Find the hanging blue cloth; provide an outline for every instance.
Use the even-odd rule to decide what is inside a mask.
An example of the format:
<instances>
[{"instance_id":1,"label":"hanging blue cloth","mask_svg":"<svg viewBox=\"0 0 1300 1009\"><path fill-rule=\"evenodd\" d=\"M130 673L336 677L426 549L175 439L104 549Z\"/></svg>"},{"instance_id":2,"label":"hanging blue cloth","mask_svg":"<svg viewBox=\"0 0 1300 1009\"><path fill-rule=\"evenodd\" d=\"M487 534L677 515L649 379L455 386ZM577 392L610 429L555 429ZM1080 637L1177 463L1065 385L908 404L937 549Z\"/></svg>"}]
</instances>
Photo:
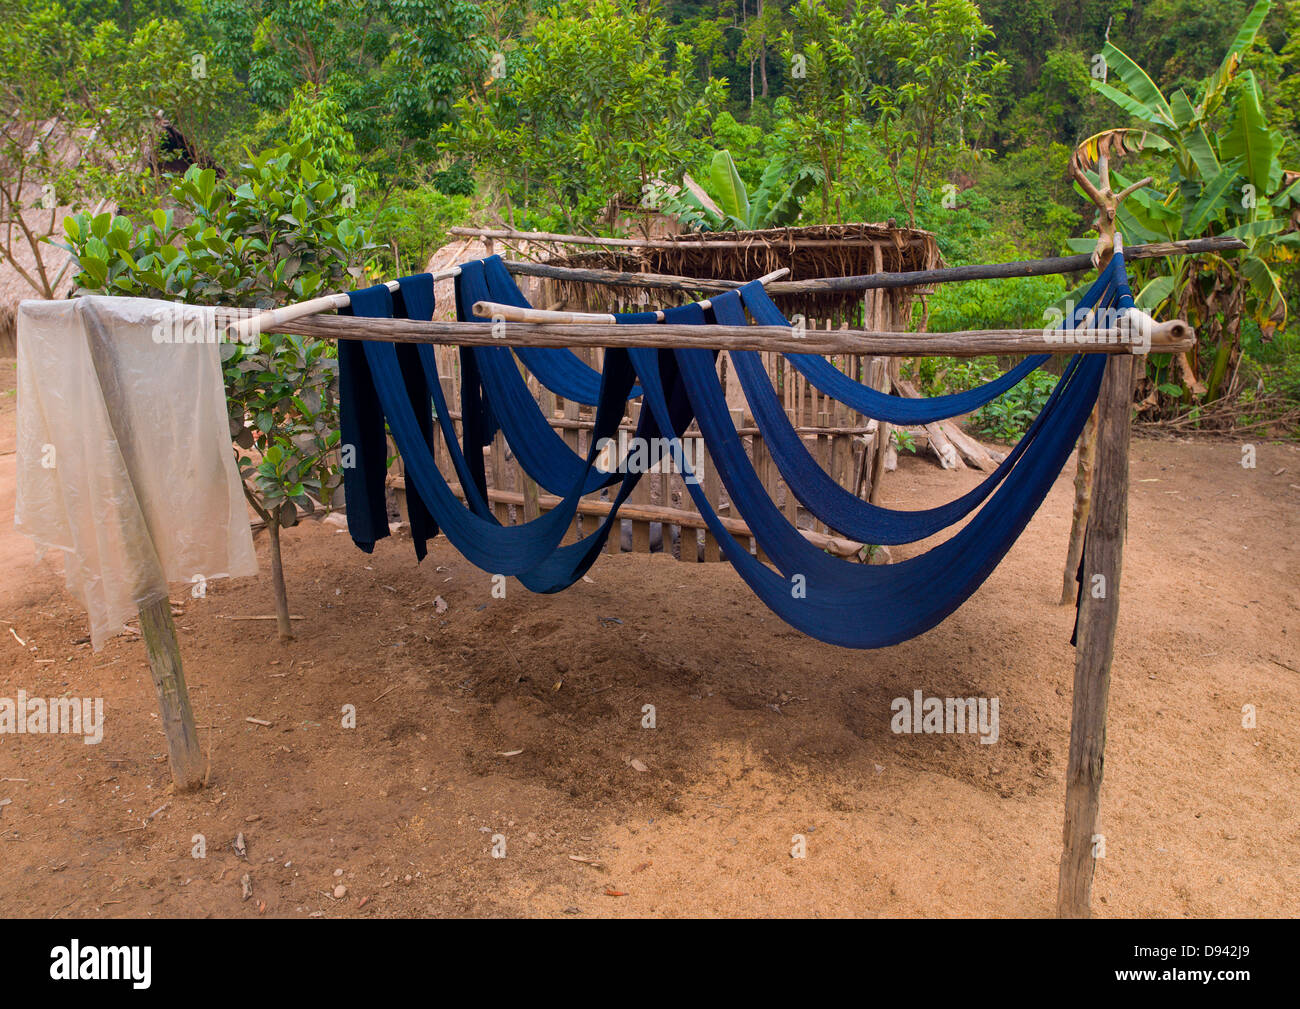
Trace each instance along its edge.
<instances>
[{"instance_id":1,"label":"hanging blue cloth","mask_svg":"<svg viewBox=\"0 0 1300 1009\"><path fill-rule=\"evenodd\" d=\"M385 495L387 448L382 411L365 358L363 341L347 339L338 341L340 404L340 443L343 466L343 483L349 533L357 547L367 553L371 553L377 540L389 535ZM379 285L351 293L350 306L339 310L342 315L388 318L392 315L392 297L386 286Z\"/></svg>"},{"instance_id":2,"label":"hanging blue cloth","mask_svg":"<svg viewBox=\"0 0 1300 1009\"><path fill-rule=\"evenodd\" d=\"M923 510L898 510L881 507L863 500L831 478L813 458L784 411L757 351L730 351L730 356L759 431L789 490L813 515L841 534L864 543L894 545L922 540L963 519L991 494L1030 447L1043 425L1053 421L1065 383L1058 383L1029 429L995 471L976 487L947 504ZM712 298L712 312L719 324L746 325L746 319L741 304L742 292L734 291Z\"/></svg>"},{"instance_id":3,"label":"hanging blue cloth","mask_svg":"<svg viewBox=\"0 0 1300 1009\"><path fill-rule=\"evenodd\" d=\"M601 554L610 537L621 526L618 510L639 483L643 470L629 471L624 460L618 465L620 483L611 503L611 510L592 533L573 543L558 548L551 557L518 578L531 591L542 593L556 592L568 587L581 578ZM633 436L646 446L648 465L653 467L662 457L664 438L653 414L643 409ZM679 380L673 384L666 397L669 417L683 430L691 424L690 401ZM699 325L705 322L704 314L697 304L666 310L664 322L688 325ZM627 351L619 348L607 348L605 352L605 371L632 367ZM656 322L654 313L615 316L619 324L634 324ZM602 434L597 432L592 437L592 453L598 451Z\"/></svg>"},{"instance_id":4,"label":"hanging blue cloth","mask_svg":"<svg viewBox=\"0 0 1300 1009\"><path fill-rule=\"evenodd\" d=\"M382 428L385 417L406 464L408 483L455 547L475 564L493 573L514 574L533 591L552 592L571 584L596 560L618 522L618 508L636 485L640 473L602 474L594 465L602 440L616 436L627 396L639 379L646 399L635 436L646 439L655 462L666 437L707 526L746 582L783 620L822 640L851 647L882 647L919 634L938 623L974 592L1017 538L1051 486L1092 409L1106 363L1102 354L1073 358L1032 430L985 485L942 508L913 513L862 510L848 518L914 531L971 516L965 526L946 541L916 557L888 566L861 565L824 554L801 536L768 497L736 431L716 374L716 352L708 350L607 349L599 384L592 443L584 460L565 447L562 463L546 459L556 441L543 435L528 411L539 412L506 348L487 348L491 354L462 351L464 445L458 444L430 345L419 345L413 352L467 501L463 505L438 471L402 359L393 344L364 341L339 356L349 430L383 465ZM504 432L520 444L515 450L559 484L562 472L571 478L554 510L521 526L502 527L488 502L481 450L498 420L510 417ZM722 482L773 570L737 543L722 524L688 465L679 439L696 418ZM773 435L802 492L815 497L819 483L779 424L767 375L755 373L752 360L736 355L743 383L754 385L751 403ZM565 546L558 545L576 513L578 500L590 487L611 487L611 511L592 534ZM742 293L713 299L716 321L743 323L742 302L762 300ZM1133 304L1117 255L1101 306ZM698 304L667 310L665 322L699 324L708 320ZM356 296L360 310L382 315L384 296L371 289ZM407 311L424 313L422 281L417 294L403 296ZM369 469L353 477L362 492L375 486ZM655 316L641 313L618 318L624 324L648 324ZM357 531L377 531L359 521ZM381 442L374 439L376 413ZM362 508L375 503L361 494Z\"/></svg>"},{"instance_id":5,"label":"hanging blue cloth","mask_svg":"<svg viewBox=\"0 0 1300 1009\"><path fill-rule=\"evenodd\" d=\"M553 510L535 520L518 526L502 526L491 514L485 487L476 486L473 480L461 484L471 506L462 505L438 469L428 444L424 441L410 403L404 394L404 383L393 344L366 340L363 345L375 392L406 467L408 486L414 486L430 509L450 542L469 560L485 570L506 575L522 575L546 560L556 549L574 517L583 488L581 484L569 489ZM595 422L596 438L607 437L616 431L634 375L629 365L619 369L617 355L605 370ZM432 354L421 354L421 364L428 369L428 385L437 403L440 424L449 424ZM472 464L461 456L453 434L447 445L460 472L473 475ZM588 457L588 465L594 465L594 451Z\"/></svg>"},{"instance_id":6,"label":"hanging blue cloth","mask_svg":"<svg viewBox=\"0 0 1300 1009\"><path fill-rule=\"evenodd\" d=\"M340 375L340 445L351 452L351 465L343 465L344 492L350 534L358 547L369 554L377 540L389 535L385 488L387 469L387 445L382 414L359 340L341 340L338 347ZM382 284L353 293L340 314L362 317L431 320L433 308L433 277L427 273L400 279L397 293ZM429 394L415 346L403 344L396 350L406 392L425 442L432 447L433 428ZM437 535L438 526L417 491L407 489L407 511L417 562L427 555L427 541Z\"/></svg>"},{"instance_id":7,"label":"hanging blue cloth","mask_svg":"<svg viewBox=\"0 0 1300 1009\"><path fill-rule=\"evenodd\" d=\"M553 428L538 406L517 367L514 355L509 347L480 347L462 347L463 353L470 361L484 395L512 450L527 474L549 492L562 496L585 472L584 494L596 491L616 481L617 477L586 469L584 461ZM480 300L495 300L488 289L486 272L482 260L462 264L460 275L456 278L458 312ZM459 321L475 321L471 316Z\"/></svg>"},{"instance_id":8,"label":"hanging blue cloth","mask_svg":"<svg viewBox=\"0 0 1300 1009\"><path fill-rule=\"evenodd\" d=\"M561 502L544 516L519 526L502 527L493 514L482 475L482 432L493 418L493 406L485 400L475 401L480 390L475 354L461 358L473 370L462 378L462 390L470 390L470 406L461 405L464 417L481 418L464 443L480 447L470 455L459 443L441 385L433 346L416 345L415 355L468 504L461 504L436 466L431 447L418 422L420 411L410 400L400 357L402 346L379 341L354 341L362 352L341 365L341 383L348 389L350 424L360 423L359 440L382 432L385 417L406 467L408 492L425 501L451 543L476 565L495 573L516 575L532 591L556 592L580 578L600 554L612 529L617 529L617 509L636 485L641 473L602 474L599 483L619 482L610 514L592 534L562 548L559 543L576 514L577 502L595 471L594 461L603 440L615 438L635 376L625 350L607 350L590 452ZM368 455L356 478L364 485L382 484L386 448ZM354 294L354 302L371 317L383 317L386 287ZM684 426L690 424L689 404L682 388L669 393L674 405L668 414ZM635 433L657 448L658 429L647 411ZM703 323L703 314L695 305L673 311L674 322ZM356 415L361 404L369 406L363 425ZM432 291L428 292L428 312L432 313ZM476 468L470 461L476 454L481 464Z\"/></svg>"},{"instance_id":9,"label":"hanging blue cloth","mask_svg":"<svg viewBox=\"0 0 1300 1009\"><path fill-rule=\"evenodd\" d=\"M600 381L600 375L569 349L518 347L514 352L541 384L563 398L586 405L596 405ZM488 321L472 314L475 301L484 300L526 308L531 307L506 268L500 256L494 255L478 262L484 284L483 293L470 298L461 299L459 294L466 264L462 264L462 276L457 278L458 304L458 318L462 321ZM629 395L640 395L639 390L635 389Z\"/></svg>"},{"instance_id":10,"label":"hanging blue cloth","mask_svg":"<svg viewBox=\"0 0 1300 1009\"><path fill-rule=\"evenodd\" d=\"M729 535L697 481L685 481L703 518L732 564L765 604L791 625L825 642L856 648L884 647L916 636L940 622L978 588L1023 529L1054 481L1094 403L1106 360L1097 354L1079 364L1069 378L1068 409L1045 435L1049 443L1035 466L1017 466L985 507L954 537L918 556L889 566L862 565L828 556L801 537L765 494L731 422L708 351L678 350L669 355L645 349L630 352L650 407L673 439L682 436L668 415L663 373L677 367L686 384L712 458L730 496L762 551L777 565L777 572L768 568Z\"/></svg>"},{"instance_id":11,"label":"hanging blue cloth","mask_svg":"<svg viewBox=\"0 0 1300 1009\"><path fill-rule=\"evenodd\" d=\"M651 409L658 412L674 438L682 433L667 416L663 376L684 381L707 445L722 480L760 548L777 565L774 573L729 537L699 485L686 481L701 513L733 565L767 605L790 624L826 642L853 647L883 647L915 636L938 624L978 588L1021 533L1051 487L1094 406L1106 362L1104 354L1075 357L1062 379L1060 414L1036 438L1034 456L1017 464L985 506L950 539L918 556L887 566L859 565L826 555L803 539L767 495L733 426L709 352L687 348L664 353L637 348L630 352ZM1120 261L1117 266L1118 280L1101 307L1129 308L1133 304Z\"/></svg>"},{"instance_id":12,"label":"hanging blue cloth","mask_svg":"<svg viewBox=\"0 0 1300 1009\"><path fill-rule=\"evenodd\" d=\"M891 396L868 387L845 374L820 355L790 354L785 358L818 389L836 400L869 417L901 425L925 424L972 412L1008 390L1048 360L1051 354L1029 356L998 378L984 385L958 393L921 399L914 399ZM742 300L757 324L789 327L789 323L761 286L756 281L741 289ZM1122 257L1115 256L1081 300L1083 304L1098 305L1106 289L1114 288L1125 278ZM1074 319L1082 317L1076 312Z\"/></svg>"}]
</instances>

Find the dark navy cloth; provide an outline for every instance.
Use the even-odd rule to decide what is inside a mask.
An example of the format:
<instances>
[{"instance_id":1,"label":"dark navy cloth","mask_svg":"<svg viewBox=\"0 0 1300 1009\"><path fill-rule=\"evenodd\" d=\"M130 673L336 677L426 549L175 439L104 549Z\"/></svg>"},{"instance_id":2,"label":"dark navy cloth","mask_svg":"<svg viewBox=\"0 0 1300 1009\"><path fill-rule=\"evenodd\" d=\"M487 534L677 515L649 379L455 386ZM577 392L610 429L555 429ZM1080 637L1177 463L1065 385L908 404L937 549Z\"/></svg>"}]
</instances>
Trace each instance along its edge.
<instances>
[{"instance_id":1,"label":"dark navy cloth","mask_svg":"<svg viewBox=\"0 0 1300 1009\"><path fill-rule=\"evenodd\" d=\"M617 526L618 508L635 486L640 474L606 474L594 467L599 444L616 435L629 393L638 382L646 398L636 433L657 451L666 437L706 524L740 574L767 606L796 628L827 642L857 648L883 647L922 633L945 618L976 590L1015 541L1051 487L1093 407L1107 360L1104 355L1080 355L1071 361L1038 420L1002 466L978 488L948 505L913 513L871 508L837 497L825 487L782 413L778 418L769 381L744 354L735 355L746 391L789 483L818 504L829 515L871 534L867 542L905 542L969 519L950 539L917 556L889 566L863 565L828 555L807 541L768 497L737 433L716 373L716 352L702 349L608 349L597 386L593 439L583 459L553 435L506 348L462 348L463 447L457 443L431 345L419 345L409 357L391 343L345 341L339 352L346 438L364 448L365 466L353 477L362 511L353 532L363 549L375 527L376 485L382 510L383 424L385 417L406 466L408 482L452 544L472 562L490 572L516 575L532 591L555 592L581 578ZM488 500L481 451L499 422L517 456L563 492L554 509L529 523L505 527L496 520ZM770 567L730 536L690 470L679 439L696 418L713 464ZM613 496L611 512L593 534L561 547L582 495L608 485ZM430 396L466 501L458 499L434 463L428 431L420 422ZM1118 255L1095 289L1100 307L1133 305ZM742 323L742 301L763 322L761 300L746 291L713 299L716 321ZM370 289L353 296L360 314L383 314L385 295ZM709 321L698 304L665 311L667 322L699 324ZM423 374L424 404L412 402L412 359ZM941 397L943 408L921 401L926 417L959 402L961 413L972 400ZM480 281L476 268L462 272L466 297ZM618 318L623 324L650 324L654 316L643 313Z\"/></svg>"},{"instance_id":2,"label":"dark navy cloth","mask_svg":"<svg viewBox=\"0 0 1300 1009\"><path fill-rule=\"evenodd\" d=\"M363 341L343 340L339 342L340 436L344 452L351 451L351 466L344 465L343 476L349 531L358 547L369 554L378 540L389 535L385 490L388 449L383 415L364 354ZM376 318L432 319L433 304L433 277L427 273L401 279L395 294L382 284L354 292L340 314ZM405 391L426 444L432 447L433 427L430 397L415 345L399 345L397 353ZM416 490L407 487L408 520L418 561L427 555L427 541L437 535L438 525Z\"/></svg>"}]
</instances>

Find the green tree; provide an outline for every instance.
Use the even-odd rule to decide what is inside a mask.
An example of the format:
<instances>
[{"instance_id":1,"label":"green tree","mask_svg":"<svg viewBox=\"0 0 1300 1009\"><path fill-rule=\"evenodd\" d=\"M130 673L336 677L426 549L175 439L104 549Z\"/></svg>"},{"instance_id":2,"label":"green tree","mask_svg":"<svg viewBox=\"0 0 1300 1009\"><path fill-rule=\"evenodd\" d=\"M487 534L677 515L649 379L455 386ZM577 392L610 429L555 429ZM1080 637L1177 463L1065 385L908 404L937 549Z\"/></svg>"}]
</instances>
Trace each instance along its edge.
<instances>
[{"instance_id":1,"label":"green tree","mask_svg":"<svg viewBox=\"0 0 1300 1009\"><path fill-rule=\"evenodd\" d=\"M366 165L381 181L404 177L414 164L436 158L435 136L449 118L454 100L485 77L489 55L480 7L465 0L204 0L203 12L216 37L215 55L245 81L253 101L268 115L259 126L258 140L287 140L284 115L299 88L310 94L328 94L342 108L342 119Z\"/></svg>"},{"instance_id":2,"label":"green tree","mask_svg":"<svg viewBox=\"0 0 1300 1009\"><path fill-rule=\"evenodd\" d=\"M883 159L886 176L901 210L914 225L919 195L944 171L950 171L961 157L974 153L982 115L990 102L990 92L1007 66L983 46L992 35L970 0L916 0L889 10L856 1L843 18L822 0L802 0L792 11L797 28L785 36L785 52L796 86L795 130L808 150L816 151L825 176L823 203L828 203L834 182L841 178L853 150L863 146L854 139L865 123Z\"/></svg>"},{"instance_id":3,"label":"green tree","mask_svg":"<svg viewBox=\"0 0 1300 1009\"><path fill-rule=\"evenodd\" d=\"M677 176L703 148L701 134L717 113L725 96L723 84L711 78L701 85L694 80L692 51L688 45L670 46L669 24L652 9L641 10L630 0L566 1L539 18L528 44L507 51L484 98L464 98L457 104L458 120L444 128L444 141L479 167L527 214L540 199L543 212L558 211L570 229L594 222L605 213L608 226L619 201L642 199L656 191L661 180Z\"/></svg>"},{"instance_id":4,"label":"green tree","mask_svg":"<svg viewBox=\"0 0 1300 1009\"><path fill-rule=\"evenodd\" d=\"M265 309L355 285L373 246L355 221L339 186L315 166L306 147L272 149L255 156L221 181L212 169L191 168L173 187L172 196L182 213L160 209L138 220L107 214L79 214L64 221L69 247L81 269L75 280L84 292L149 297L226 307ZM299 337L258 332L248 341L222 343L228 412L247 499L268 528L280 639L292 637L280 546L280 531L320 505L329 506L340 481L336 387L337 361L333 345Z\"/></svg>"},{"instance_id":5,"label":"green tree","mask_svg":"<svg viewBox=\"0 0 1300 1009\"><path fill-rule=\"evenodd\" d=\"M66 278L50 265L47 241L61 233L60 222L70 209L101 209L110 203L131 207L155 204L164 187L166 131L174 127L195 144L198 157L234 86L230 74L193 62L196 43L177 22L149 19L128 35L112 22L100 22L87 31L75 27L62 5L0 0L0 15L7 28L0 36L0 245L0 260L9 264L40 297L53 298Z\"/></svg>"}]
</instances>

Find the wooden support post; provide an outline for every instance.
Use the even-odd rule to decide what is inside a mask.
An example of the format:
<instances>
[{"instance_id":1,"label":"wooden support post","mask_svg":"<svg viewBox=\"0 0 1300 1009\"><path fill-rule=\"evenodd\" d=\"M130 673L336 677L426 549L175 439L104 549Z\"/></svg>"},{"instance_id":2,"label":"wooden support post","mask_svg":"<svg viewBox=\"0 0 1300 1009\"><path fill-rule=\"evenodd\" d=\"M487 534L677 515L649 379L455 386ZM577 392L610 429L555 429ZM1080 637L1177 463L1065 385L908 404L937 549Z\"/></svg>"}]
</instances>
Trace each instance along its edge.
<instances>
[{"instance_id":1,"label":"wooden support post","mask_svg":"<svg viewBox=\"0 0 1300 1009\"><path fill-rule=\"evenodd\" d=\"M203 786L204 766L182 666L181 656L168 597L164 588L160 600L139 608L141 634L144 641L158 700L160 717L168 745L170 768L177 791L189 791Z\"/></svg>"},{"instance_id":2,"label":"wooden support post","mask_svg":"<svg viewBox=\"0 0 1300 1009\"><path fill-rule=\"evenodd\" d=\"M1077 576L1083 548L1084 532L1090 513L1094 461L1096 449L1098 413L1095 407L1087 421L1078 441L1071 530L1067 550L1060 605L1074 605L1078 592Z\"/></svg>"},{"instance_id":3,"label":"wooden support post","mask_svg":"<svg viewBox=\"0 0 1300 1009\"><path fill-rule=\"evenodd\" d=\"M1119 606L1123 545L1126 534L1133 374L1133 357L1114 357L1107 362L1098 403L1099 419L1093 495L1083 555L1083 591L1079 614L1063 837L1064 843L1059 872L1057 911L1059 917L1090 917L1100 792L1102 784L1109 684Z\"/></svg>"},{"instance_id":4,"label":"wooden support post","mask_svg":"<svg viewBox=\"0 0 1300 1009\"><path fill-rule=\"evenodd\" d=\"M1070 170L1075 179L1098 207L1097 228L1099 237L1092 256L1092 263L1099 272L1105 269L1113 256L1116 245L1116 223L1118 207L1126 197L1154 181L1149 177L1145 177L1117 193L1111 188L1109 161L1112 145L1119 143L1113 135L1102 140L1098 145L1097 168L1098 181L1095 186L1088 175L1088 152L1086 143L1077 148L1071 157ZM1094 411L1080 437L1078 445L1075 484L1075 498L1063 580L1062 605L1067 605L1073 598L1073 583L1081 554L1084 532L1088 525L1093 482L1093 462L1096 452L1099 406Z\"/></svg>"}]
</instances>

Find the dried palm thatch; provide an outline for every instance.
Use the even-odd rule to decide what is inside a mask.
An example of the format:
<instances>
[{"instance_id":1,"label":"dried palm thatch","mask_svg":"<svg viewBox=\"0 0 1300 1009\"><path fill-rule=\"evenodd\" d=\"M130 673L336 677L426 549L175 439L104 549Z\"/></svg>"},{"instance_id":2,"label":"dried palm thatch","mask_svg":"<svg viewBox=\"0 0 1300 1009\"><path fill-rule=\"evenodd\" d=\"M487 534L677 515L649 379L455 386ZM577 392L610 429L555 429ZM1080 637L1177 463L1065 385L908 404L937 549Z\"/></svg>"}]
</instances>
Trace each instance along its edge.
<instances>
[{"instance_id":1,"label":"dried palm thatch","mask_svg":"<svg viewBox=\"0 0 1300 1009\"><path fill-rule=\"evenodd\" d=\"M746 231L685 234L660 239L652 246L629 249L601 249L545 259L549 265L611 269L627 273L654 273L701 278L744 281L786 267L791 280L935 269L943 265L934 234L918 229L902 229L883 224L855 223ZM665 292L639 288L611 288L603 285L549 280L543 282L543 300L575 310L620 311L665 302ZM774 299L788 316L797 314L838 324L862 322L863 300L860 292L821 292L812 294L780 295ZM895 320L903 318L911 303L906 291L889 292Z\"/></svg>"}]
</instances>

